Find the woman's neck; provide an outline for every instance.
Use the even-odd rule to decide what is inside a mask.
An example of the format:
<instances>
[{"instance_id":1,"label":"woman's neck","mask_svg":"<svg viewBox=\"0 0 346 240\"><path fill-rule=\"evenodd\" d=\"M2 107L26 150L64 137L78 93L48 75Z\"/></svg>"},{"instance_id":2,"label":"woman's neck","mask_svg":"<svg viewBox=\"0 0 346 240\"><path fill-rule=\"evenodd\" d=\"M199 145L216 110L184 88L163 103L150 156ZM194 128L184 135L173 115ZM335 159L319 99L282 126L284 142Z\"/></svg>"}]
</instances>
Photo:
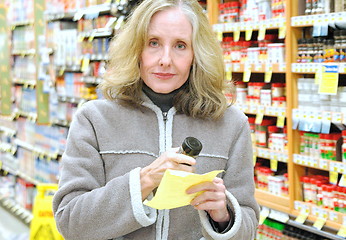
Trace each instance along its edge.
<instances>
[{"instance_id":1,"label":"woman's neck","mask_svg":"<svg viewBox=\"0 0 346 240\"><path fill-rule=\"evenodd\" d=\"M182 87L171 92L166 94L161 93L157 93L155 92L149 87L145 84L143 82L143 91L150 99L150 100L162 110L162 112L166 112L171 108L173 107L173 99L177 92L179 92Z\"/></svg>"}]
</instances>

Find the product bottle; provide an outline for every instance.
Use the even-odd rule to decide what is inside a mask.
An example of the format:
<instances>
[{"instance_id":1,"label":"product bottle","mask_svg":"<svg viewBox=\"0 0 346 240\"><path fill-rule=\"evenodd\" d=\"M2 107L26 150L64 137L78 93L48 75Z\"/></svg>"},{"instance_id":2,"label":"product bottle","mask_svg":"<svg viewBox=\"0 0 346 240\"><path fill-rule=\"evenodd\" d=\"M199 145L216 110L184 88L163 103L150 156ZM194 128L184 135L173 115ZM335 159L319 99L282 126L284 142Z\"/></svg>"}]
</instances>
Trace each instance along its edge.
<instances>
[{"instance_id":1,"label":"product bottle","mask_svg":"<svg viewBox=\"0 0 346 240\"><path fill-rule=\"evenodd\" d=\"M191 157L196 158L199 154L202 149L202 144L197 138L191 137L186 137L183 142L179 150L179 153L181 153ZM186 165L188 165L187 163Z\"/></svg>"}]
</instances>

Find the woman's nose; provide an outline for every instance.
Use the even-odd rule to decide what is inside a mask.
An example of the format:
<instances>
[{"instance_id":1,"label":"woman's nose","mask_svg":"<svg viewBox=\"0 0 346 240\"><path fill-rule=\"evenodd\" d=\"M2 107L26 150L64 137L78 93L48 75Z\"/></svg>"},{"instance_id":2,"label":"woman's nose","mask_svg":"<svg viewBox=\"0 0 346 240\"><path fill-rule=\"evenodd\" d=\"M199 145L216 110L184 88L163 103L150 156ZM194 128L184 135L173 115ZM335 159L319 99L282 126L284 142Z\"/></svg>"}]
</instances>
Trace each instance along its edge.
<instances>
[{"instance_id":1,"label":"woman's nose","mask_svg":"<svg viewBox=\"0 0 346 240\"><path fill-rule=\"evenodd\" d=\"M171 51L169 47L166 47L162 49L162 54L159 62L160 66L170 66L171 64L172 59L171 56Z\"/></svg>"}]
</instances>

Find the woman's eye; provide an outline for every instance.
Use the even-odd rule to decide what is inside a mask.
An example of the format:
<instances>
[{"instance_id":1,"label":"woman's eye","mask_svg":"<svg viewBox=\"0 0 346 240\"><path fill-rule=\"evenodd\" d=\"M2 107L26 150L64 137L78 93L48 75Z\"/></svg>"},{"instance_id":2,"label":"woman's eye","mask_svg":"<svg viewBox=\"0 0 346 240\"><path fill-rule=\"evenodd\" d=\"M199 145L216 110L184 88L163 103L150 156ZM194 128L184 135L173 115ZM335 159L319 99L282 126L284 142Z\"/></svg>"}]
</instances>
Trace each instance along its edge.
<instances>
[{"instance_id":1,"label":"woman's eye","mask_svg":"<svg viewBox=\"0 0 346 240\"><path fill-rule=\"evenodd\" d=\"M150 41L149 44L149 46L156 47L158 46L158 42L156 41Z\"/></svg>"},{"instance_id":2,"label":"woman's eye","mask_svg":"<svg viewBox=\"0 0 346 240\"><path fill-rule=\"evenodd\" d=\"M184 44L179 43L179 45L178 43L176 47L179 49L185 49L186 47L186 45Z\"/></svg>"}]
</instances>

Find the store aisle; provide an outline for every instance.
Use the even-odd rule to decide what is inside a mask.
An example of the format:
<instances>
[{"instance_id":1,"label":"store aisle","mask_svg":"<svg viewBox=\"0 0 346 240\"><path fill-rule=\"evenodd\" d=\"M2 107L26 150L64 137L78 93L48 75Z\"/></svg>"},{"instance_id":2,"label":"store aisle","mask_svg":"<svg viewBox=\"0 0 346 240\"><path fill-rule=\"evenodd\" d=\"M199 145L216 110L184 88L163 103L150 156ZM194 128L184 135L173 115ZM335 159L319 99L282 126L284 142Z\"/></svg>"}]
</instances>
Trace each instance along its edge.
<instances>
[{"instance_id":1,"label":"store aisle","mask_svg":"<svg viewBox=\"0 0 346 240\"><path fill-rule=\"evenodd\" d=\"M30 233L29 227L24 224L17 219L12 215L0 206L0 240L28 240L29 238L29 231Z\"/></svg>"}]
</instances>

